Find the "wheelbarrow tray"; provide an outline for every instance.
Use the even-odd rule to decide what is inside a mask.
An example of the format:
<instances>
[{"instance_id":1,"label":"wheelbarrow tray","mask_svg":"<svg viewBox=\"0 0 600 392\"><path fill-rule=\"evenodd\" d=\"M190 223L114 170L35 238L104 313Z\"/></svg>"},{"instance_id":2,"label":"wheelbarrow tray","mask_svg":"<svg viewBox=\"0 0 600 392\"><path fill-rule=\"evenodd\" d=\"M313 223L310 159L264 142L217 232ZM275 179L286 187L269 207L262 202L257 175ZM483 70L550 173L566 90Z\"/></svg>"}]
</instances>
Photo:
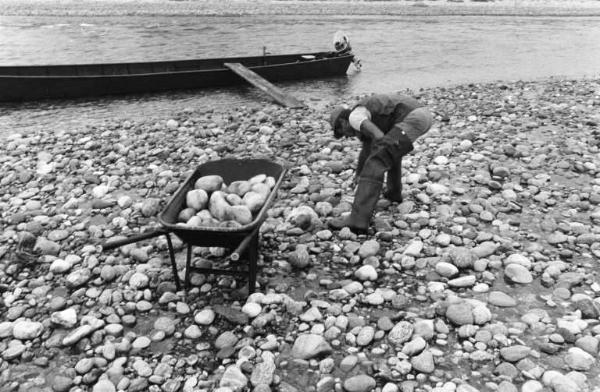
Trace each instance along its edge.
<instances>
[{"instance_id":1,"label":"wheelbarrow tray","mask_svg":"<svg viewBox=\"0 0 600 392\"><path fill-rule=\"evenodd\" d=\"M163 210L158 217L159 221L167 231L172 232L187 244L198 246L224 247L229 248L234 247L250 234L257 230L267 217L267 212L276 197L277 192L282 182L286 169L281 165L265 159L222 159L215 161L211 161L198 166L195 170L172 196ZM243 226L234 228L226 227L195 227L183 226L177 219L180 212L186 205L186 196L188 191L192 190L197 179L207 175L220 175L226 184L236 181L247 180L258 174L264 174L275 178L275 183L266 201L260 210L254 217L253 221Z\"/></svg>"}]
</instances>

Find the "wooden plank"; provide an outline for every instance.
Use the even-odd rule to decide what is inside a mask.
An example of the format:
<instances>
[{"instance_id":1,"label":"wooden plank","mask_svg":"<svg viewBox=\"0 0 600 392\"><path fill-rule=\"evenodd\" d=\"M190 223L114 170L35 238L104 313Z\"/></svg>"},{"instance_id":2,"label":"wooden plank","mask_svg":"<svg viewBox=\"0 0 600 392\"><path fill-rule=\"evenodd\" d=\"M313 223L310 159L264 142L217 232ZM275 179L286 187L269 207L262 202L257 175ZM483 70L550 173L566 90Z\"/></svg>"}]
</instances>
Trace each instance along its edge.
<instances>
[{"instance_id":1,"label":"wooden plank","mask_svg":"<svg viewBox=\"0 0 600 392\"><path fill-rule=\"evenodd\" d=\"M305 104L289 94L286 93L256 73L239 63L224 63L225 66L244 79L253 85L271 96L275 101L284 106L295 108L305 107Z\"/></svg>"}]
</instances>

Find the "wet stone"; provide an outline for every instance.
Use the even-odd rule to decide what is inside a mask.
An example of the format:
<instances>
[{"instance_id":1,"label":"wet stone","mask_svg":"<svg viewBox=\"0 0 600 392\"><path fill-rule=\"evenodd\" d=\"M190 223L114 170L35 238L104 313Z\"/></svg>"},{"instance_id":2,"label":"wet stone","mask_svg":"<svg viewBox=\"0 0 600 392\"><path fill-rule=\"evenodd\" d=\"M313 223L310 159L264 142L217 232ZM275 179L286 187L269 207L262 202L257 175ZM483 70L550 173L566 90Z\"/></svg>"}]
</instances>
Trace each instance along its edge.
<instances>
[{"instance_id":1,"label":"wet stone","mask_svg":"<svg viewBox=\"0 0 600 392\"><path fill-rule=\"evenodd\" d=\"M219 383L219 387L229 387L233 391L239 391L246 387L248 380L238 367L234 365L227 367Z\"/></svg>"},{"instance_id":2,"label":"wet stone","mask_svg":"<svg viewBox=\"0 0 600 392\"><path fill-rule=\"evenodd\" d=\"M578 347L571 347L565 357L565 361L568 366L573 370L580 371L586 371L590 369L595 363L595 357Z\"/></svg>"},{"instance_id":3,"label":"wet stone","mask_svg":"<svg viewBox=\"0 0 600 392\"><path fill-rule=\"evenodd\" d=\"M416 336L410 341L404 344L404 345L401 352L409 356L413 356L418 354L424 350L427 344L427 342L420 336Z\"/></svg>"},{"instance_id":4,"label":"wet stone","mask_svg":"<svg viewBox=\"0 0 600 392\"><path fill-rule=\"evenodd\" d=\"M357 271L356 269L355 276L356 278L362 281L373 281L377 280L378 276L377 270L374 267L370 265L362 265Z\"/></svg>"},{"instance_id":5,"label":"wet stone","mask_svg":"<svg viewBox=\"0 0 600 392\"><path fill-rule=\"evenodd\" d=\"M516 385L510 382L506 381L502 381L498 386L498 392L518 392L518 389Z\"/></svg>"},{"instance_id":6,"label":"wet stone","mask_svg":"<svg viewBox=\"0 0 600 392\"><path fill-rule=\"evenodd\" d=\"M381 247L379 243L377 241L373 240L366 240L360 247L358 251L359 256L363 259L364 259L371 256L375 256L379 251Z\"/></svg>"},{"instance_id":7,"label":"wet stone","mask_svg":"<svg viewBox=\"0 0 600 392\"><path fill-rule=\"evenodd\" d=\"M26 346L19 342L18 343L14 343L12 344L2 352L2 358L8 361L19 357L24 353L27 348Z\"/></svg>"},{"instance_id":8,"label":"wet stone","mask_svg":"<svg viewBox=\"0 0 600 392\"><path fill-rule=\"evenodd\" d=\"M416 356L411 358L411 364L414 369L419 372L424 373L432 373L435 369L435 365L432 353L428 351L423 351L422 353Z\"/></svg>"},{"instance_id":9,"label":"wet stone","mask_svg":"<svg viewBox=\"0 0 600 392\"><path fill-rule=\"evenodd\" d=\"M468 304L464 303L458 303L449 305L446 311L446 316L450 322L456 325L462 325L473 324L474 320L471 308Z\"/></svg>"},{"instance_id":10,"label":"wet stone","mask_svg":"<svg viewBox=\"0 0 600 392\"><path fill-rule=\"evenodd\" d=\"M30 340L35 338L39 336L43 332L44 328L42 323L30 321L18 321L13 324L12 332L14 339L26 340Z\"/></svg>"},{"instance_id":11,"label":"wet stone","mask_svg":"<svg viewBox=\"0 0 600 392\"><path fill-rule=\"evenodd\" d=\"M367 392L372 390L376 385L376 381L371 377L367 375L361 374L349 378L345 380L343 386L345 391L350 392Z\"/></svg>"},{"instance_id":12,"label":"wet stone","mask_svg":"<svg viewBox=\"0 0 600 392\"><path fill-rule=\"evenodd\" d=\"M172 335L175 331L176 325L178 324L178 320L170 318L171 317L158 317L154 323L154 329L158 330L163 332L168 336Z\"/></svg>"},{"instance_id":13,"label":"wet stone","mask_svg":"<svg viewBox=\"0 0 600 392\"><path fill-rule=\"evenodd\" d=\"M502 362L495 368L494 373L503 376L513 379L517 377L520 373L520 372L513 364L506 362Z\"/></svg>"},{"instance_id":14,"label":"wet stone","mask_svg":"<svg viewBox=\"0 0 600 392\"><path fill-rule=\"evenodd\" d=\"M356 339L356 343L360 346L365 346L371 343L375 334L375 329L370 326L366 326L362 328L361 329L358 334Z\"/></svg>"},{"instance_id":15,"label":"wet stone","mask_svg":"<svg viewBox=\"0 0 600 392\"><path fill-rule=\"evenodd\" d=\"M507 361L512 362L516 362L526 357L530 354L531 350L529 347L521 345L510 346L512 347L501 348L500 353L501 357Z\"/></svg>"},{"instance_id":16,"label":"wet stone","mask_svg":"<svg viewBox=\"0 0 600 392\"><path fill-rule=\"evenodd\" d=\"M450 278L455 276L458 275L459 271L457 267L452 264L444 262L440 262L436 264L435 268L436 272L442 276Z\"/></svg>"},{"instance_id":17,"label":"wet stone","mask_svg":"<svg viewBox=\"0 0 600 392\"><path fill-rule=\"evenodd\" d=\"M332 350L330 345L326 342L322 336L314 334L302 334L297 337L292 348L292 356L296 358L305 359L309 359L321 355L331 353Z\"/></svg>"},{"instance_id":18,"label":"wet stone","mask_svg":"<svg viewBox=\"0 0 600 392\"><path fill-rule=\"evenodd\" d=\"M576 340L575 345L585 351L594 356L596 356L598 352L599 344L599 342L597 338L588 335L580 338Z\"/></svg>"},{"instance_id":19,"label":"wet stone","mask_svg":"<svg viewBox=\"0 0 600 392\"><path fill-rule=\"evenodd\" d=\"M526 268L521 265L517 264L510 264L506 266L504 272L505 276L511 281L515 283L527 284L532 282L533 278L530 272Z\"/></svg>"},{"instance_id":20,"label":"wet stone","mask_svg":"<svg viewBox=\"0 0 600 392\"><path fill-rule=\"evenodd\" d=\"M229 331L225 331L218 336L214 344L217 349L221 349L227 347L233 347L238 341L239 340L237 336L233 332Z\"/></svg>"},{"instance_id":21,"label":"wet stone","mask_svg":"<svg viewBox=\"0 0 600 392\"><path fill-rule=\"evenodd\" d=\"M58 375L53 378L52 383L52 389L57 392L64 392L69 391L72 385L73 385L73 381L72 378L62 375Z\"/></svg>"},{"instance_id":22,"label":"wet stone","mask_svg":"<svg viewBox=\"0 0 600 392\"><path fill-rule=\"evenodd\" d=\"M211 325L215 318L215 312L211 309L203 309L195 315L194 320L197 324L204 325Z\"/></svg>"},{"instance_id":23,"label":"wet stone","mask_svg":"<svg viewBox=\"0 0 600 392\"><path fill-rule=\"evenodd\" d=\"M241 309L237 309L220 305L216 305L214 308L214 312L220 316L224 318L230 322L235 324L244 325L248 324L249 320L248 315L242 312Z\"/></svg>"},{"instance_id":24,"label":"wet stone","mask_svg":"<svg viewBox=\"0 0 600 392\"><path fill-rule=\"evenodd\" d=\"M148 377L152 375L152 370L151 366L145 361L141 359L137 360L133 363L132 367L139 377Z\"/></svg>"},{"instance_id":25,"label":"wet stone","mask_svg":"<svg viewBox=\"0 0 600 392\"><path fill-rule=\"evenodd\" d=\"M269 385L272 383L274 374L276 369L275 363L271 361L265 361L256 365L253 370L250 379L252 385L255 386L262 384Z\"/></svg>"},{"instance_id":26,"label":"wet stone","mask_svg":"<svg viewBox=\"0 0 600 392\"><path fill-rule=\"evenodd\" d=\"M354 355L350 355L345 357L340 361L339 368L344 372L348 372L354 368L358 362L358 358Z\"/></svg>"},{"instance_id":27,"label":"wet stone","mask_svg":"<svg viewBox=\"0 0 600 392\"><path fill-rule=\"evenodd\" d=\"M448 285L451 287L460 288L469 287L473 286L476 282L476 277L472 275L467 275L469 276L462 276L448 281Z\"/></svg>"},{"instance_id":28,"label":"wet stone","mask_svg":"<svg viewBox=\"0 0 600 392\"><path fill-rule=\"evenodd\" d=\"M600 306L590 299L583 299L575 302L575 307L582 312L582 316L585 318L595 319L600 317Z\"/></svg>"},{"instance_id":29,"label":"wet stone","mask_svg":"<svg viewBox=\"0 0 600 392\"><path fill-rule=\"evenodd\" d=\"M491 291L488 296L488 302L493 305L500 307L513 307L517 305L517 301L513 298L509 296L509 295L499 291Z\"/></svg>"},{"instance_id":30,"label":"wet stone","mask_svg":"<svg viewBox=\"0 0 600 392\"><path fill-rule=\"evenodd\" d=\"M473 254L470 249L462 247L455 247L448 250L448 255L452 263L457 267L461 269L468 268L472 267L474 260Z\"/></svg>"},{"instance_id":31,"label":"wet stone","mask_svg":"<svg viewBox=\"0 0 600 392\"><path fill-rule=\"evenodd\" d=\"M401 321L392 328L388 334L388 340L392 345L399 346L408 341L411 337L414 331L413 325L406 321Z\"/></svg>"}]
</instances>

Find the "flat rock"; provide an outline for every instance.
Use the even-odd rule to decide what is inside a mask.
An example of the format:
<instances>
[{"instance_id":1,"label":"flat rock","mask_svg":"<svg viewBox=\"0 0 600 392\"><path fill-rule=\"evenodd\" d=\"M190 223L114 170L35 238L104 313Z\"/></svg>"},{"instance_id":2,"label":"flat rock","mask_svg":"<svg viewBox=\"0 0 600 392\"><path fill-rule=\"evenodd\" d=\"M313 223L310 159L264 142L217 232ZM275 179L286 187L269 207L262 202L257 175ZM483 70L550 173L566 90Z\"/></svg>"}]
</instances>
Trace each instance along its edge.
<instances>
[{"instance_id":1,"label":"flat rock","mask_svg":"<svg viewBox=\"0 0 600 392\"><path fill-rule=\"evenodd\" d=\"M531 348L523 345L516 345L500 349L500 354L503 359L509 362L516 362L527 357L531 352Z\"/></svg>"},{"instance_id":2,"label":"flat rock","mask_svg":"<svg viewBox=\"0 0 600 392\"><path fill-rule=\"evenodd\" d=\"M332 348L321 335L311 334L302 334L297 337L292 348L292 352L291 353L294 358L304 359L308 359L322 355L326 355L332 353Z\"/></svg>"},{"instance_id":3,"label":"flat rock","mask_svg":"<svg viewBox=\"0 0 600 392\"><path fill-rule=\"evenodd\" d=\"M58 392L64 392L69 391L73 384L73 378L62 375L55 375L52 381L52 387L53 391Z\"/></svg>"},{"instance_id":4,"label":"flat rock","mask_svg":"<svg viewBox=\"0 0 600 392\"><path fill-rule=\"evenodd\" d=\"M536 380L528 380L523 384L521 388L521 392L542 392L545 390L543 384Z\"/></svg>"},{"instance_id":5,"label":"flat rock","mask_svg":"<svg viewBox=\"0 0 600 392\"><path fill-rule=\"evenodd\" d=\"M247 378L237 366L233 365L227 367L219 383L219 387L227 387L231 389L231 391L240 391L245 388L248 382Z\"/></svg>"},{"instance_id":6,"label":"flat rock","mask_svg":"<svg viewBox=\"0 0 600 392\"><path fill-rule=\"evenodd\" d=\"M0 322L0 339L8 337L13 335L13 327L14 323L10 321L2 321L4 322Z\"/></svg>"},{"instance_id":7,"label":"flat rock","mask_svg":"<svg viewBox=\"0 0 600 392\"><path fill-rule=\"evenodd\" d=\"M444 262L439 262L435 265L435 269L438 274L444 277L450 278L455 276L459 274L459 269L454 265L450 263Z\"/></svg>"},{"instance_id":8,"label":"flat rock","mask_svg":"<svg viewBox=\"0 0 600 392\"><path fill-rule=\"evenodd\" d=\"M218 336L214 344L217 349L222 349L226 347L233 347L238 341L239 340L237 336L233 332L229 331L225 331Z\"/></svg>"},{"instance_id":9,"label":"flat rock","mask_svg":"<svg viewBox=\"0 0 600 392\"><path fill-rule=\"evenodd\" d=\"M24 340L30 340L35 338L42 334L44 328L41 322L27 321L16 321L13 326L12 332L15 339Z\"/></svg>"},{"instance_id":10,"label":"flat rock","mask_svg":"<svg viewBox=\"0 0 600 392\"><path fill-rule=\"evenodd\" d=\"M95 329L90 325L85 324L79 327L74 330L67 335L63 338L62 343L65 346L69 346L74 344L78 342L78 341L92 333Z\"/></svg>"},{"instance_id":11,"label":"flat rock","mask_svg":"<svg viewBox=\"0 0 600 392\"><path fill-rule=\"evenodd\" d=\"M471 306L463 302L458 303L449 305L446 311L446 318L452 323L460 326L462 325L473 324L474 320Z\"/></svg>"},{"instance_id":12,"label":"flat rock","mask_svg":"<svg viewBox=\"0 0 600 392\"><path fill-rule=\"evenodd\" d=\"M565 357L565 363L572 369L578 371L585 371L590 370L595 363L595 357L578 347L571 347Z\"/></svg>"},{"instance_id":13,"label":"flat rock","mask_svg":"<svg viewBox=\"0 0 600 392\"><path fill-rule=\"evenodd\" d=\"M488 296L488 303L495 306L502 307L513 307L517 305L517 300L516 300L507 294L499 291L491 291Z\"/></svg>"},{"instance_id":14,"label":"flat rock","mask_svg":"<svg viewBox=\"0 0 600 392\"><path fill-rule=\"evenodd\" d=\"M527 284L531 283L533 281L533 277L527 268L519 264L508 264L505 268L504 273L507 278L514 283Z\"/></svg>"},{"instance_id":15,"label":"flat rock","mask_svg":"<svg viewBox=\"0 0 600 392\"><path fill-rule=\"evenodd\" d=\"M6 360L11 360L20 357L27 348L27 347L23 344L19 342L17 343L12 344L2 352L2 357Z\"/></svg>"},{"instance_id":16,"label":"flat rock","mask_svg":"<svg viewBox=\"0 0 600 392\"><path fill-rule=\"evenodd\" d=\"M244 325L248 324L249 320L249 316L243 312L239 309L232 308L227 306L220 305L216 305L214 308L215 313L224 318L233 324Z\"/></svg>"},{"instance_id":17,"label":"flat rock","mask_svg":"<svg viewBox=\"0 0 600 392\"><path fill-rule=\"evenodd\" d=\"M592 336L587 335L580 338L576 340L575 345L578 347L594 356L598 354L599 343L598 339Z\"/></svg>"},{"instance_id":18,"label":"flat rock","mask_svg":"<svg viewBox=\"0 0 600 392\"><path fill-rule=\"evenodd\" d=\"M448 285L451 287L460 288L469 287L473 286L476 282L476 277L473 275L468 275L466 276L462 276L448 281Z\"/></svg>"},{"instance_id":19,"label":"flat rock","mask_svg":"<svg viewBox=\"0 0 600 392\"><path fill-rule=\"evenodd\" d=\"M73 308L69 308L62 311L52 313L51 318L52 323L68 329L73 328L77 323L77 311Z\"/></svg>"},{"instance_id":20,"label":"flat rock","mask_svg":"<svg viewBox=\"0 0 600 392\"><path fill-rule=\"evenodd\" d=\"M532 264L531 260L527 257L523 255L519 254L510 254L503 262L504 265L517 264L522 266L528 269L528 270L531 269Z\"/></svg>"},{"instance_id":21,"label":"flat rock","mask_svg":"<svg viewBox=\"0 0 600 392\"><path fill-rule=\"evenodd\" d=\"M411 241L406 248L403 253L404 255L414 257L419 257L424 246L423 242L419 241Z\"/></svg>"},{"instance_id":22,"label":"flat rock","mask_svg":"<svg viewBox=\"0 0 600 392\"><path fill-rule=\"evenodd\" d=\"M261 384L269 385L272 383L276 367L275 363L272 361L264 361L257 364L254 368L251 375L250 380L251 384L254 386Z\"/></svg>"},{"instance_id":23,"label":"flat rock","mask_svg":"<svg viewBox=\"0 0 600 392\"><path fill-rule=\"evenodd\" d=\"M435 369L435 365L432 353L427 350L420 354L411 358L411 364L414 370L423 373L432 373Z\"/></svg>"},{"instance_id":24,"label":"flat rock","mask_svg":"<svg viewBox=\"0 0 600 392\"><path fill-rule=\"evenodd\" d=\"M50 266L49 271L55 274L61 274L66 272L70 270L72 266L73 265L69 262L63 259L55 259Z\"/></svg>"}]
</instances>

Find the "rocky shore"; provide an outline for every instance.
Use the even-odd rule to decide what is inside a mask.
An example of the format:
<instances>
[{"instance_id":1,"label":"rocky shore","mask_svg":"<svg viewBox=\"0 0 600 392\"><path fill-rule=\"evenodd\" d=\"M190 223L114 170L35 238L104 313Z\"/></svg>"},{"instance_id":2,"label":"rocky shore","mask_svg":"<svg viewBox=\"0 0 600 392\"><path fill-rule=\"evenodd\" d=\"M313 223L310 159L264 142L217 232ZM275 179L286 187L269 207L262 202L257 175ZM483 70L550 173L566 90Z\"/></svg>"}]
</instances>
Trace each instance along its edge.
<instances>
[{"instance_id":1,"label":"rocky shore","mask_svg":"<svg viewBox=\"0 0 600 392\"><path fill-rule=\"evenodd\" d=\"M186 110L166 118L150 118L143 122L116 118L112 124L66 132L52 129L3 138L0 156L0 224L0 391L257 391L335 391L340 392L451 391L600 391L598 356L600 333L600 284L597 272L600 255L600 162L598 128L600 117L600 80L548 80L467 85L423 90L415 94L435 112L435 127L416 144L415 151L405 159L405 202L398 204L380 200L369 237L327 230L327 219L349 212L358 142L333 139L326 121L328 111L290 110L271 105L260 109L243 107L220 111ZM175 289L164 237L103 252L99 244L110 237L130 235L157 225L156 215L197 164L224 157L268 157L290 168L262 230L258 292L246 298L247 287L229 277L192 276L193 289L187 293ZM222 264L222 248L196 248L195 264ZM182 278L185 258L181 241L175 240L179 273Z\"/></svg>"}]
</instances>

